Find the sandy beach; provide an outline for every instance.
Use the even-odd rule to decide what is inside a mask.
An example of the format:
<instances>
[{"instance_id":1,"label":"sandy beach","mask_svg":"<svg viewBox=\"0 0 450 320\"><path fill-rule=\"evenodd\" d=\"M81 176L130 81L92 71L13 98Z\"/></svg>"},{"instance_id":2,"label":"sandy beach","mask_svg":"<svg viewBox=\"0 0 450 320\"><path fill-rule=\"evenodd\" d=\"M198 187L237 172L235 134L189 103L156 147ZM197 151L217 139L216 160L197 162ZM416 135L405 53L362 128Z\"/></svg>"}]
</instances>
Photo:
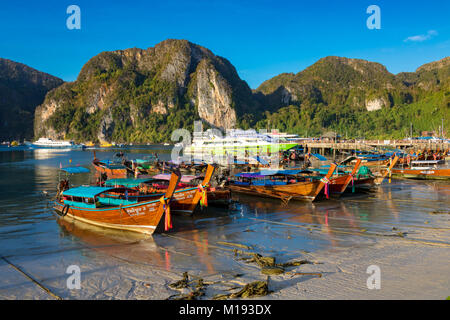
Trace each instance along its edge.
<instances>
[{"instance_id":1,"label":"sandy beach","mask_svg":"<svg viewBox=\"0 0 450 320\"><path fill-rule=\"evenodd\" d=\"M252 197L241 197L232 210L210 208L192 217L175 217L176 226L171 232L155 234L152 238L131 237L130 234L109 232L69 221L58 220L43 201L26 223L15 224L10 219L10 225L2 227L2 256L8 260L0 260L0 299L175 299L190 294L201 277L205 286L199 299L212 299L216 296L239 291L247 283L267 280L270 293L257 299L446 299L449 295L450 263L450 245L449 186L444 183L417 182L395 180L370 194L352 195L343 199L316 203L291 202L287 207L274 200L265 201ZM276 263L305 260L309 263L284 268L285 273L266 276L257 263L246 261L253 253L275 258ZM67 282L70 275L66 271L70 265L79 266L81 273L81 289L68 289ZM380 289L368 289L367 280L372 274L366 271L371 264L380 268ZM184 272L188 272L190 283L186 289L172 289L170 284L182 279ZM314 273L308 276L294 273Z\"/></svg>"}]
</instances>

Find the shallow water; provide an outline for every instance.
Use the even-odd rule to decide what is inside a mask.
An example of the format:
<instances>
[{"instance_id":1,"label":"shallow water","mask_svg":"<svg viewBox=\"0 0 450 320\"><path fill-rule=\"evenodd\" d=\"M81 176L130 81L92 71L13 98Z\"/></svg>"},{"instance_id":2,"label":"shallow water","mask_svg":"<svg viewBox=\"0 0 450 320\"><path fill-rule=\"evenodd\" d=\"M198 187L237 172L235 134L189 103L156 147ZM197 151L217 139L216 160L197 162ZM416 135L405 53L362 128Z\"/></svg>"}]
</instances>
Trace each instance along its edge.
<instances>
[{"instance_id":1,"label":"shallow water","mask_svg":"<svg viewBox=\"0 0 450 320\"><path fill-rule=\"evenodd\" d=\"M154 298L159 296L152 290L139 293L136 284L157 279L146 276L146 272L167 277L188 271L204 275L241 273L251 267L234 257L233 247L222 242L244 244L251 247L251 251L276 257L281 263L321 250L338 250L348 248L363 248L373 246L380 237L396 236L397 232L407 232L407 239L449 244L450 223L448 214L430 214L434 211L448 212L450 205L450 182L395 180L369 193L348 195L338 200L325 200L313 203L295 202L283 205L279 201L248 196L232 196L236 201L231 209L209 208L191 217L174 217L174 229L167 233L160 233L146 239L121 232L111 232L77 223L59 221L50 204L59 176L59 165L79 164L91 168L92 151L37 150L31 151L0 151L0 256L0 298L48 299L53 298L29 279L33 279L63 298L107 299L112 298ZM85 293L67 289L67 268L71 265L80 265L84 279L89 279L89 283L84 282ZM160 150L156 147L147 149L126 150L136 157L157 151L162 159L169 159L169 149ZM88 183L91 174L81 174L70 179L73 184ZM96 151L99 159L111 158L116 151ZM432 230L440 236L430 236L422 230ZM130 291L122 293L124 286ZM161 279L161 285L168 284Z\"/></svg>"}]
</instances>

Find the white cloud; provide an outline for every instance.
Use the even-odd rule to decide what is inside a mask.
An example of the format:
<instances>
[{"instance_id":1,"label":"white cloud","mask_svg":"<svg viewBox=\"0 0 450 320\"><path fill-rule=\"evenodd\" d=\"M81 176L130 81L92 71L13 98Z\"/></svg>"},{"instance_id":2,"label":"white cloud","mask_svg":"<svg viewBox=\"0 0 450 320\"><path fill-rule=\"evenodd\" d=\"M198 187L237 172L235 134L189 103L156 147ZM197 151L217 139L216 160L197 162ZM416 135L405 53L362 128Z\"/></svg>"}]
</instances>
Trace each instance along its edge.
<instances>
[{"instance_id":1,"label":"white cloud","mask_svg":"<svg viewBox=\"0 0 450 320\"><path fill-rule=\"evenodd\" d=\"M427 40L430 39L438 34L438 32L434 30L430 30L426 33L428 34L423 34L419 35L411 36L405 39L404 42L410 42L408 41L415 42L422 42Z\"/></svg>"}]
</instances>

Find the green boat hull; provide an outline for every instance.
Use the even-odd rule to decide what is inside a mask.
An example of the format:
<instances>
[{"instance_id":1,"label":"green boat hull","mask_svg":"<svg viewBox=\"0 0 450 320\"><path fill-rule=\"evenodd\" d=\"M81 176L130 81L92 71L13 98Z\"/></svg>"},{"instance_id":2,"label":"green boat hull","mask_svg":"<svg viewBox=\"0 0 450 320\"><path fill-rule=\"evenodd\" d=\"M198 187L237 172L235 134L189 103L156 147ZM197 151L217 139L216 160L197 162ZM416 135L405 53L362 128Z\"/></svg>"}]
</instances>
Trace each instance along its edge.
<instances>
[{"instance_id":1,"label":"green boat hull","mask_svg":"<svg viewBox=\"0 0 450 320\"><path fill-rule=\"evenodd\" d=\"M246 150L248 152L255 155L265 153L275 153L281 151L285 151L290 149L298 145L297 143L281 143L277 145L250 146L222 146L214 148L210 147L203 147L191 148L186 148L185 153L197 154L198 153L220 155L231 154L229 155L244 154Z\"/></svg>"}]
</instances>

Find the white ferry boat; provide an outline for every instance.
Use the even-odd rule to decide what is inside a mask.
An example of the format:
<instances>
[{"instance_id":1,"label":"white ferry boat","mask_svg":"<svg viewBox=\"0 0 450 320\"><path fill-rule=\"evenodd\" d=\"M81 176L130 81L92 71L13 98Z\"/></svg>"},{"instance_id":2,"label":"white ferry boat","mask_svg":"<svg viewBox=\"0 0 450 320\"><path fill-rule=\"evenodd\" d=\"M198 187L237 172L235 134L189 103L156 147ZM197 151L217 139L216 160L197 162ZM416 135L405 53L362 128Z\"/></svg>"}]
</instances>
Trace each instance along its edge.
<instances>
[{"instance_id":1,"label":"white ferry boat","mask_svg":"<svg viewBox=\"0 0 450 320\"><path fill-rule=\"evenodd\" d=\"M183 149L185 154L230 155L242 154L246 152L257 154L267 154L287 150L298 145L292 141L293 136L284 134L272 133L259 133L252 129L248 130L243 130L233 129L227 130L225 138L221 136L218 131L209 129L204 132L194 132L194 137L191 145L185 145Z\"/></svg>"},{"instance_id":2,"label":"white ferry boat","mask_svg":"<svg viewBox=\"0 0 450 320\"><path fill-rule=\"evenodd\" d=\"M33 142L30 147L41 148L81 148L85 145L78 145L71 141L58 140L54 140L47 138L39 138L38 140Z\"/></svg>"}]
</instances>

